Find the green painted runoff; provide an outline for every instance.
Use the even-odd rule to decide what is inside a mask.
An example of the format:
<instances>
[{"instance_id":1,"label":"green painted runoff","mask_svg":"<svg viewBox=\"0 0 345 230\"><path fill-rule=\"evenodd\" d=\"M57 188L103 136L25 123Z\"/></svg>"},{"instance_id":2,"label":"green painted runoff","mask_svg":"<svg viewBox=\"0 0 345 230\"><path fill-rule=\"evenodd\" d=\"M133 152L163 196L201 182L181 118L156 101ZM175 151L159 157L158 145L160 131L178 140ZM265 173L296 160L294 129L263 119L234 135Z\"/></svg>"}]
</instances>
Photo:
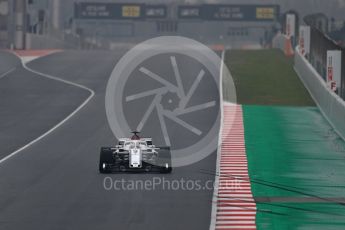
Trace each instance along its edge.
<instances>
[{"instance_id":1,"label":"green painted runoff","mask_svg":"<svg viewBox=\"0 0 345 230\"><path fill-rule=\"evenodd\" d=\"M245 137L249 168L249 172L252 184L253 195L258 201L257 225L258 229L288 230L293 229L328 229L345 229L345 144L324 119L316 107L282 107L260 106L243 106L244 115Z\"/></svg>"}]
</instances>

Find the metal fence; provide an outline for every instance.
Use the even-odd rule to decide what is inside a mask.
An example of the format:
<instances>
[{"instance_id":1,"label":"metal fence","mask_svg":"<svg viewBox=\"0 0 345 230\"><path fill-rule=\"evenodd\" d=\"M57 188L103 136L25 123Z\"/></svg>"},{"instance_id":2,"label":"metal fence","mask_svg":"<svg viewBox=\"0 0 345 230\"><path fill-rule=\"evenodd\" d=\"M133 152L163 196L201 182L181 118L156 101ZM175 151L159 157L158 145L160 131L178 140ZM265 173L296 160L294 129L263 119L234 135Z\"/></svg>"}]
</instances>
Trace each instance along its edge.
<instances>
[{"instance_id":1,"label":"metal fence","mask_svg":"<svg viewBox=\"0 0 345 230\"><path fill-rule=\"evenodd\" d=\"M345 51L342 47L338 45L327 35L317 28L312 25L308 25L311 27L311 46L310 53L307 57L309 61L313 66L317 72L318 72L326 82L327 72L327 50L338 50L342 51L342 69L341 84L339 90L339 94L345 101Z\"/></svg>"}]
</instances>

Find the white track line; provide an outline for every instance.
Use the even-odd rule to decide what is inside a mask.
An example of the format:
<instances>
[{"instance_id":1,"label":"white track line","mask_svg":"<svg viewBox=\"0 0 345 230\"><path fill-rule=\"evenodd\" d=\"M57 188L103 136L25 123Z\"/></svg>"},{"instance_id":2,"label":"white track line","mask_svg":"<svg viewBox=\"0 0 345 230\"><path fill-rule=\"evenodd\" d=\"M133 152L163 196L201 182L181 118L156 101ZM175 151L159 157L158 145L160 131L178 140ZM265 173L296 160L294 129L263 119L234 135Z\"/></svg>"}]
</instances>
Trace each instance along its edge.
<instances>
[{"instance_id":1,"label":"white track line","mask_svg":"<svg viewBox=\"0 0 345 230\"><path fill-rule=\"evenodd\" d=\"M224 107L223 86L223 70L224 66L225 48L222 52L221 56L220 77L219 82L220 102L220 108L221 116L220 129L218 139L217 157L216 164L216 172L213 196L212 201L211 219L210 226L210 230L214 230L216 228L217 214L217 210L218 190L220 181L219 180L219 176L217 176L218 172L220 172L221 149L224 120Z\"/></svg>"},{"instance_id":2,"label":"white track line","mask_svg":"<svg viewBox=\"0 0 345 230\"><path fill-rule=\"evenodd\" d=\"M5 77L9 74L16 70L16 68L13 68L4 73L0 75L0 79L4 78Z\"/></svg>"},{"instance_id":3,"label":"white track line","mask_svg":"<svg viewBox=\"0 0 345 230\"><path fill-rule=\"evenodd\" d=\"M61 82L86 90L90 92L90 96L76 109L68 116L48 131L24 146L15 151L4 158L0 160L0 164L11 158L17 154L31 146L42 139L50 134L61 126L70 119L77 113L94 97L95 93L92 89L89 88L79 84L75 83L59 78L36 71L27 67L26 63L22 62L22 64L25 69L42 77L50 79ZM22 60L17 54L15 54L16 56Z\"/></svg>"}]
</instances>

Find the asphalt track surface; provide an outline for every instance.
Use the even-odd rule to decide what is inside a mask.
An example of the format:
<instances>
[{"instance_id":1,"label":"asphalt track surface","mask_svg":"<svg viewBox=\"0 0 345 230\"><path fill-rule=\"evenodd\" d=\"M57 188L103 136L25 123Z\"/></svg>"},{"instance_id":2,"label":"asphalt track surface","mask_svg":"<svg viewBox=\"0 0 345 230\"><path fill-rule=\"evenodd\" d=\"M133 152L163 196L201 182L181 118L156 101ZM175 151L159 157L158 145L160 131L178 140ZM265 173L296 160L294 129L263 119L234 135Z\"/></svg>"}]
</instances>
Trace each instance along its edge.
<instances>
[{"instance_id":1,"label":"asphalt track surface","mask_svg":"<svg viewBox=\"0 0 345 230\"><path fill-rule=\"evenodd\" d=\"M0 128L1 131L0 136L0 159L1 159L33 140L67 116L80 104L88 97L89 92L76 87L52 80L31 72L22 67L19 60L15 55L3 52L1 56L5 61L6 66L0 66L4 70L4 74L0 81L0 121L1 119Z\"/></svg>"},{"instance_id":2,"label":"asphalt track surface","mask_svg":"<svg viewBox=\"0 0 345 230\"><path fill-rule=\"evenodd\" d=\"M201 184L214 180L214 175L201 173L204 171L215 171L216 161L216 151L205 159L193 165L175 169L171 175L149 174L128 174L102 175L98 173L99 150L101 146L114 146L115 139L109 127L105 113L104 98L106 84L115 65L125 52L125 49L114 52L92 51L70 51L53 54L30 63L29 67L43 73L83 85L93 90L95 94L88 104L61 126L36 143L23 150L11 158L0 164L0 229L160 229L209 229L213 190L165 190L161 188L153 190L117 191L107 191L103 185L105 177L109 176L114 180L150 180L154 177L169 180L200 180ZM40 135L60 121L78 107L89 95L88 91L49 79L45 79L20 67L0 81L1 92L11 89L13 92L1 96L1 117L8 129L1 129L2 137L6 137L8 131L14 139L10 148L6 143L12 142L1 138L1 153L8 154L23 143ZM21 125L11 125L12 119L17 119ZM32 90L39 93L31 98ZM5 116L4 111L14 113ZM24 109L27 114L21 113L19 109ZM29 121L28 115L36 117ZM219 95L218 91L208 93ZM18 107L14 108L14 103L19 103ZM30 102L22 101L23 97ZM22 140L17 142L17 138Z\"/></svg>"}]
</instances>

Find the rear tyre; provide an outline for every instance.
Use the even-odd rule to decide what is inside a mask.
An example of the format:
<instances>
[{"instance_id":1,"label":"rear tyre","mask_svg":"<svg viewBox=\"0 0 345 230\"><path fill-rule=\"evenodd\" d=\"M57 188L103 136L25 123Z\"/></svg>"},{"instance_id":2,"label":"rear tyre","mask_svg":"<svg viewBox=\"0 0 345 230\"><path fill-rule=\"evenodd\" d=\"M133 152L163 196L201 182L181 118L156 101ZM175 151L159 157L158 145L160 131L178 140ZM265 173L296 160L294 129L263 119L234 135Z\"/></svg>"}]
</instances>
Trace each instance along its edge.
<instances>
[{"instance_id":1,"label":"rear tyre","mask_svg":"<svg viewBox=\"0 0 345 230\"><path fill-rule=\"evenodd\" d=\"M110 173L111 171L111 165L113 165L114 161L113 156L113 152L110 148L102 147L100 153L99 168L99 172L103 174Z\"/></svg>"}]
</instances>

